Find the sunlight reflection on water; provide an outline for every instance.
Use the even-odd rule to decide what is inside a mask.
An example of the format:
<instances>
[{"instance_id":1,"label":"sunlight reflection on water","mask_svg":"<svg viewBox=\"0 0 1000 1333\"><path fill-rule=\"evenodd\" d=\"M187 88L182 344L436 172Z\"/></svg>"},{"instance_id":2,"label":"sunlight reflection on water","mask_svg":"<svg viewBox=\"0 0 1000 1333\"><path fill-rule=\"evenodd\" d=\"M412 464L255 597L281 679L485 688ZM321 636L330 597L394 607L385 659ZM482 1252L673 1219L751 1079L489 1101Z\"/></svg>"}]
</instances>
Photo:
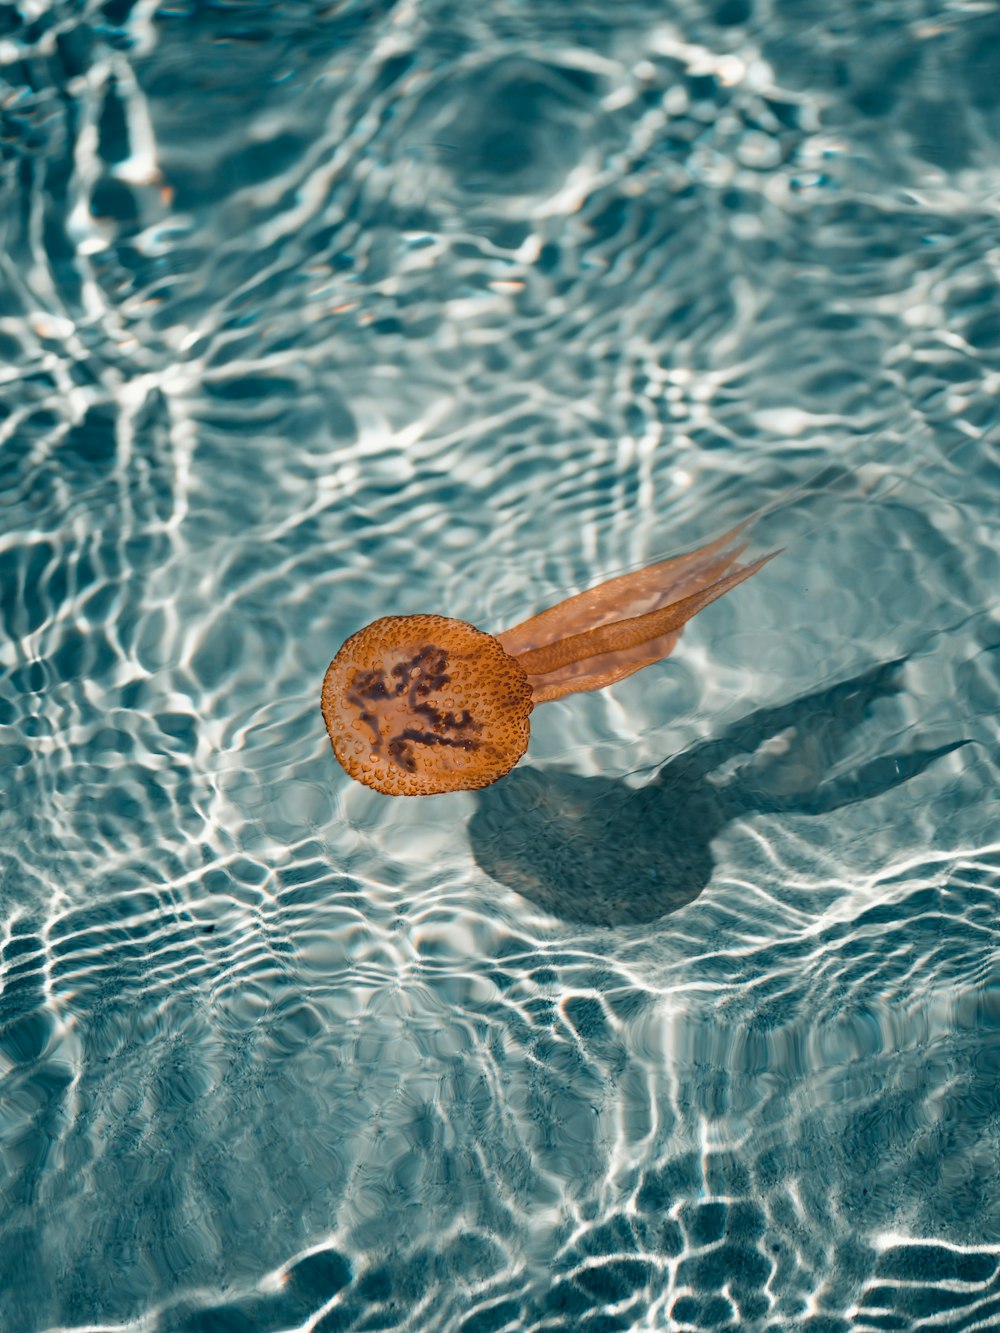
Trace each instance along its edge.
<instances>
[{"instance_id":1,"label":"sunlight reflection on water","mask_svg":"<svg viewBox=\"0 0 1000 1333\"><path fill-rule=\"evenodd\" d=\"M123 1326L162 1333L217 1329L798 1328L812 1333L994 1320L1000 1298L996 984L997 432L1000 332L995 258L996 14L955 8L933 22L910 0L858 12L737 0L448 9L436 3L131 6L44 4L0 16L1 267L0 556L0 1189L0 1325L10 1333ZM533 718L530 763L485 792L393 802L348 782L331 756L318 707L322 671L345 636L382 613L435 611L498 630L597 580L704 542L761 509L761 540L784 555L693 624L673 657L606 692L550 703Z\"/></svg>"}]
</instances>

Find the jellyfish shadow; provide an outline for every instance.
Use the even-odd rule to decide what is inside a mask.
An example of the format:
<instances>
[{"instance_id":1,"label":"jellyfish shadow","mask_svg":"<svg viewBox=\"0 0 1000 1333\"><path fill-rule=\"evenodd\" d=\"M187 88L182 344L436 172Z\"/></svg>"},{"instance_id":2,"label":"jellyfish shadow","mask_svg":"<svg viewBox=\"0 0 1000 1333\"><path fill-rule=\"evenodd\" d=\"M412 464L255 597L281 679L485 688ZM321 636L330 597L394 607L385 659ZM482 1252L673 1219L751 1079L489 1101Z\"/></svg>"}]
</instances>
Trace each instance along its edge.
<instances>
[{"instance_id":1,"label":"jellyfish shadow","mask_svg":"<svg viewBox=\"0 0 1000 1333\"><path fill-rule=\"evenodd\" d=\"M877 701L901 693L904 658L877 666L851 679L780 706L754 711L717 738L702 743L668 761L645 787L637 790L616 779L580 776L566 770L519 768L499 783L477 793L477 807L468 827L473 855L483 872L559 917L583 923L610 926L644 923L668 915L694 900L709 882L715 866L711 843L734 818L760 813L825 814L890 791L968 741L880 756L847 773L828 778L852 732L866 719Z\"/></svg>"}]
</instances>

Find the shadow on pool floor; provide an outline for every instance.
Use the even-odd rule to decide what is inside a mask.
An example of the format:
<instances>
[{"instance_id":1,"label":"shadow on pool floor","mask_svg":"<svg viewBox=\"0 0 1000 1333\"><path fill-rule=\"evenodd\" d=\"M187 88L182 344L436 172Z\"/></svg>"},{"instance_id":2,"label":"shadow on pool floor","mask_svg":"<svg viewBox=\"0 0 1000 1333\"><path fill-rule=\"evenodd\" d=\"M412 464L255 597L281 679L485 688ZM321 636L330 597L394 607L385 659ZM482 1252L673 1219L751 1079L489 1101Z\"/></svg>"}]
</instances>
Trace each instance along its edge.
<instances>
[{"instance_id":1,"label":"shadow on pool floor","mask_svg":"<svg viewBox=\"0 0 1000 1333\"><path fill-rule=\"evenodd\" d=\"M924 771L935 760L970 742L964 740L880 756L849 773L827 778L849 739L878 700L901 693L904 658L876 666L846 681L780 706L757 710L738 721L719 738L702 742L665 763L646 786L637 790L619 779L580 776L564 769L520 767L501 782L480 792L469 831L474 858L485 873L563 919L606 926L637 924L666 916L693 901L710 881L715 866L711 842L736 818L761 813L820 815L883 794Z\"/></svg>"}]
</instances>

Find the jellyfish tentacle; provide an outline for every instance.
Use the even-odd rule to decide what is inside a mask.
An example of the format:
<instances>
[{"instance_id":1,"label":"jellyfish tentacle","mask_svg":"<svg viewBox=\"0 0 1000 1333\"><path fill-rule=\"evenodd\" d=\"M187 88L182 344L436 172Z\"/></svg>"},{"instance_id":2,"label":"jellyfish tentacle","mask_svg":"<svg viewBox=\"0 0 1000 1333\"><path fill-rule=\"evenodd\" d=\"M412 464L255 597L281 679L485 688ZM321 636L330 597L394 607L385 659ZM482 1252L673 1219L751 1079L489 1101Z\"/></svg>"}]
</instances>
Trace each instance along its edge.
<instances>
[{"instance_id":1,"label":"jellyfish tentacle","mask_svg":"<svg viewBox=\"0 0 1000 1333\"><path fill-rule=\"evenodd\" d=\"M616 577L570 597L497 635L504 648L514 656L564 636L569 631L593 627L657 609L707 586L732 566L745 549L747 543L734 544L749 524L749 519L705 546Z\"/></svg>"},{"instance_id":2,"label":"jellyfish tentacle","mask_svg":"<svg viewBox=\"0 0 1000 1333\"><path fill-rule=\"evenodd\" d=\"M535 704L566 693L598 688L657 660L671 651L685 623L712 602L751 576L779 552L772 552L749 564L739 566L710 585L667 605L641 615L615 620L514 655L529 678ZM571 683L557 695L546 694L544 699L538 696L544 691L545 680L536 680L585 663L587 669L578 673L577 683ZM665 653L658 641L668 640Z\"/></svg>"}]
</instances>

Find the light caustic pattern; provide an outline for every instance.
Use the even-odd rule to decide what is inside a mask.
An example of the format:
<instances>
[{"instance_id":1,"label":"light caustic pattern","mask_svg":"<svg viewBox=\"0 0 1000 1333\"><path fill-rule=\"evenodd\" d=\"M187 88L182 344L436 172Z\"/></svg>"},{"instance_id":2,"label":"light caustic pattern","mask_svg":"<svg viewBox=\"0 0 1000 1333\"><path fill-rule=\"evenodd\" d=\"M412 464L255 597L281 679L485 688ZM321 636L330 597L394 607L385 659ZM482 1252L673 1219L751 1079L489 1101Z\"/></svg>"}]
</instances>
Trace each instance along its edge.
<instances>
[{"instance_id":1,"label":"light caustic pattern","mask_svg":"<svg viewBox=\"0 0 1000 1333\"><path fill-rule=\"evenodd\" d=\"M757 5L750 0L446 6L435 0L261 6L37 1L0 15L0 1199L0 1325L5 1333L396 1328L471 1333L506 1330L990 1328L1000 1307L996 768L1000 328L996 256L997 16L983 7ZM537 711L528 758L488 790L393 802L347 781L332 759L316 697L326 663L351 631L383 615L427 612L500 628L612 575L700 545L761 510L760 549L785 553L691 624L667 665Z\"/></svg>"}]
</instances>

